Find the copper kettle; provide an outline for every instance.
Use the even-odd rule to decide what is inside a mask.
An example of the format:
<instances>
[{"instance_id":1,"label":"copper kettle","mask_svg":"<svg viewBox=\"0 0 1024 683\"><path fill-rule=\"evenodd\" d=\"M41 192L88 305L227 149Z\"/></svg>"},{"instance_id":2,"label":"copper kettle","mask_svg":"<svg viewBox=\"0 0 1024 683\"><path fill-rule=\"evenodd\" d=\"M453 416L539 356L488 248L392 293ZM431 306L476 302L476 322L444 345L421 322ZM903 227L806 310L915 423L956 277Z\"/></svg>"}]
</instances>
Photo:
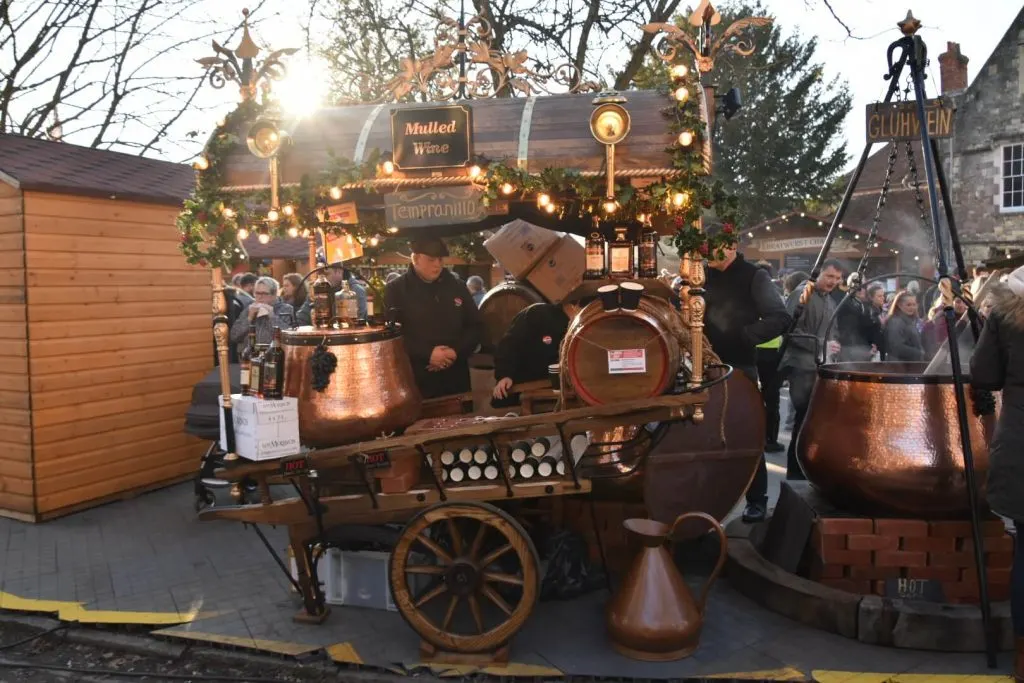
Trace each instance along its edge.
<instances>
[{"instance_id":1,"label":"copper kettle","mask_svg":"<svg viewBox=\"0 0 1024 683\"><path fill-rule=\"evenodd\" d=\"M629 519L624 522L625 528L639 537L644 547L628 571L620 588L608 605L606 622L612 642L617 651L629 658L646 661L673 661L691 655L698 646L704 618L705 603L709 590L723 568L727 553L727 537L719 523L711 516L701 512L688 512L679 516L671 526L651 519ZM696 601L669 553L674 532L682 521L698 517L708 522L720 537L720 553L714 569Z\"/></svg>"}]
</instances>

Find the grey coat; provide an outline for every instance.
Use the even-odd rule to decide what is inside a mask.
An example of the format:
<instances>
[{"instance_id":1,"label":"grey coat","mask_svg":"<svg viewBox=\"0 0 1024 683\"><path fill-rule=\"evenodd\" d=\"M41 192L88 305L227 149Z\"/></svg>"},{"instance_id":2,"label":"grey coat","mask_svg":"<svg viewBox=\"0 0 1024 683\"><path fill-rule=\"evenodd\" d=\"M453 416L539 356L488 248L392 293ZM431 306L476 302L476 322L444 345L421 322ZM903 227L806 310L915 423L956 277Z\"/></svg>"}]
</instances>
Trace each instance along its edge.
<instances>
[{"instance_id":1,"label":"grey coat","mask_svg":"<svg viewBox=\"0 0 1024 683\"><path fill-rule=\"evenodd\" d=\"M258 344L268 344L272 341L274 328L278 327L284 330L292 328L295 323L294 311L292 306L277 298L273 306L273 313L269 316L257 317L254 322ZM230 341L237 346L239 353L243 351L247 343L247 338L250 327L250 322L248 318L250 303L244 309L232 325L230 332Z\"/></svg>"},{"instance_id":2,"label":"grey coat","mask_svg":"<svg viewBox=\"0 0 1024 683\"><path fill-rule=\"evenodd\" d=\"M886 322L884 333L886 354L886 361L905 362L918 362L926 360L921 336L917 329L916 319L897 311Z\"/></svg>"},{"instance_id":3,"label":"grey coat","mask_svg":"<svg viewBox=\"0 0 1024 683\"><path fill-rule=\"evenodd\" d=\"M823 293L815 289L803 311L792 334L788 339L786 353L780 364L781 369L815 370L817 366L815 354L824 348L826 331L836 309L837 304L830 293ZM793 315L805 286L806 280L792 291L786 301L786 308L790 315ZM837 331L834 325L829 336L829 340L835 339ZM817 336L818 344L812 339L802 335Z\"/></svg>"},{"instance_id":4,"label":"grey coat","mask_svg":"<svg viewBox=\"0 0 1024 683\"><path fill-rule=\"evenodd\" d=\"M1024 298L1008 291L997 295L997 301L985 325L971 360L971 384L976 388L1002 392L1002 407L989 450L988 500L992 509L999 514L1024 523Z\"/></svg>"}]
</instances>

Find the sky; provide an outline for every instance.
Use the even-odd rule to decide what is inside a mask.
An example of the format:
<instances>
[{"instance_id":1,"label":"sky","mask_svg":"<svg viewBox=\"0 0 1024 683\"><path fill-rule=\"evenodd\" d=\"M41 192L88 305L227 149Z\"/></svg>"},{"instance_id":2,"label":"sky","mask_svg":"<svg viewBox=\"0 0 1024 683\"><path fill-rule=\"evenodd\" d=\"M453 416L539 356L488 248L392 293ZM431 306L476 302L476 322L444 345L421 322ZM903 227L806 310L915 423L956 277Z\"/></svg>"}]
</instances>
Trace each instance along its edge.
<instances>
[{"instance_id":1,"label":"sky","mask_svg":"<svg viewBox=\"0 0 1024 683\"><path fill-rule=\"evenodd\" d=\"M900 37L895 24L905 16L908 6L885 0L831 0L832 7L853 32L853 38L828 11L823 0L761 0L768 12L774 16L785 34L798 33L802 38L816 37L819 44L817 59L823 64L826 80L837 77L847 80L853 94L853 109L846 120L843 132L848 142L849 167L854 163L864 145L864 107L884 97L885 52L888 44ZM962 53L969 58L969 78L973 79L1022 7L1022 0L974 0L981 11L971 12L971 4L960 0L919 0L913 8L923 25L921 35L929 46L932 60L927 87L931 97L937 93L939 85L938 55L945 51L947 41L960 42ZM252 34L262 48L304 47L305 35L301 28L308 15L308 3L295 0L267 0L259 13L262 17ZM230 84L220 91L205 86L196 101L196 109L185 114L175 128L180 140L187 130L209 131L217 120L230 111L237 103L237 88ZM324 88L325 80L317 68L306 66L305 50L289 58L290 74L286 82L276 88L286 102L307 105ZM241 18L242 8L254 5L256 0L205 0L201 22L204 31L223 26L218 38L230 48L237 47L238 35L229 37ZM191 60L212 55L213 51L194 44L189 52L177 51L168 67L180 72L199 72L200 67ZM189 147L166 145L155 156L172 161L185 161L199 153L204 135ZM88 144L89 139L67 141Z\"/></svg>"}]
</instances>

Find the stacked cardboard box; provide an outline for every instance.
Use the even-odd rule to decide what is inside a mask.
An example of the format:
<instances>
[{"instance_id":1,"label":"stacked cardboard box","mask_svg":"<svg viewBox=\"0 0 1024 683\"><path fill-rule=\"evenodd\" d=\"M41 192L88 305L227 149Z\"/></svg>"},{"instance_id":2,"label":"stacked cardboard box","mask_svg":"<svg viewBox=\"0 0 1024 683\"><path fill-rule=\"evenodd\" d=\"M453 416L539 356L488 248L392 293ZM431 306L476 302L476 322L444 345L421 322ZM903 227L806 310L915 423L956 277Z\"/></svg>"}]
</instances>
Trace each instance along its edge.
<instances>
[{"instance_id":1,"label":"stacked cardboard box","mask_svg":"<svg viewBox=\"0 0 1024 683\"><path fill-rule=\"evenodd\" d=\"M551 303L558 303L581 284L585 267L585 251L583 246L570 235L557 233L518 219L505 225L483 244L490 254L511 274L518 279L526 281Z\"/></svg>"}]
</instances>

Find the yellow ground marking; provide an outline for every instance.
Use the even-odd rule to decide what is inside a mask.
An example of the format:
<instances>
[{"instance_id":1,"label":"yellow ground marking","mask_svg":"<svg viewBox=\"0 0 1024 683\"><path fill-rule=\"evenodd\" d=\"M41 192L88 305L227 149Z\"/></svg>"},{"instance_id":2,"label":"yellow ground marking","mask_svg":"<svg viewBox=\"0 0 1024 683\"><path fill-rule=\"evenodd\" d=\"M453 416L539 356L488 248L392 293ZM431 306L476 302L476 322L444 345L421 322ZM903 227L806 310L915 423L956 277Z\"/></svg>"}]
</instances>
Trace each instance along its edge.
<instances>
[{"instance_id":1,"label":"yellow ground marking","mask_svg":"<svg viewBox=\"0 0 1024 683\"><path fill-rule=\"evenodd\" d=\"M1007 683L1013 679L1008 675L990 675L986 674L976 675L954 674L890 673L873 673L815 670L811 672L813 680L819 683Z\"/></svg>"},{"instance_id":2,"label":"yellow ground marking","mask_svg":"<svg viewBox=\"0 0 1024 683\"><path fill-rule=\"evenodd\" d=\"M163 629L152 633L156 635L174 638L180 638L258 650L281 655L298 656L323 649L322 646L297 643L218 634L195 631L181 631L170 629Z\"/></svg>"},{"instance_id":3,"label":"yellow ground marking","mask_svg":"<svg viewBox=\"0 0 1024 683\"><path fill-rule=\"evenodd\" d=\"M156 612L109 610L93 610L79 602L29 598L24 598L5 592L0 592L0 609L16 611L54 613L63 621L93 624L124 624L166 626L192 622L200 618L207 618L218 613L199 613L198 609L187 612Z\"/></svg>"},{"instance_id":4,"label":"yellow ground marking","mask_svg":"<svg viewBox=\"0 0 1024 683\"><path fill-rule=\"evenodd\" d=\"M352 645L345 642L331 645L325 648L328 655L333 661L340 663L362 665L364 662Z\"/></svg>"},{"instance_id":5,"label":"yellow ground marking","mask_svg":"<svg viewBox=\"0 0 1024 683\"><path fill-rule=\"evenodd\" d=\"M703 674L699 677L708 679L727 678L745 680L799 681L803 681L807 678L802 672L790 667L778 669L735 673L715 674Z\"/></svg>"}]
</instances>

